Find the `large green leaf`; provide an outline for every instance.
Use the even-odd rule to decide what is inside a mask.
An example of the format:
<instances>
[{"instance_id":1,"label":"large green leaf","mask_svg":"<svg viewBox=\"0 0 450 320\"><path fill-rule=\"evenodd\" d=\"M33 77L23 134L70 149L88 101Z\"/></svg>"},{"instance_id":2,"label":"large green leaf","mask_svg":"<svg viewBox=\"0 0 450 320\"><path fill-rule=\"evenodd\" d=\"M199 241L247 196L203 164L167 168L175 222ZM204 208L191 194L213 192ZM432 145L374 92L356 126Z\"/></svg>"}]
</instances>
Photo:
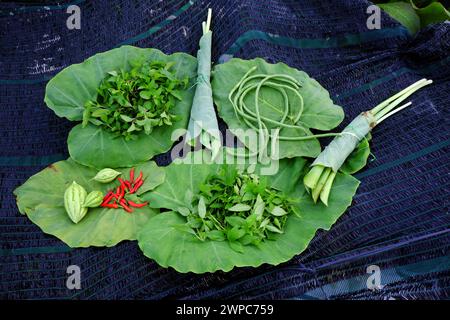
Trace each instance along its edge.
<instances>
[{"instance_id":1,"label":"large green leaf","mask_svg":"<svg viewBox=\"0 0 450 320\"><path fill-rule=\"evenodd\" d=\"M250 129L247 125L237 117L228 98L230 92L250 68L256 66L255 74L261 73L266 74L284 74L292 76L300 82L302 86L299 91L304 100L304 110L302 116L297 124L301 124L306 128L306 132L296 129L284 128L280 131L280 135L295 136L312 135L308 128L323 130L329 130L335 127L343 120L344 116L342 108L333 104L328 92L315 80L311 78L304 72L290 67L283 63L270 64L259 58L252 60L244 60L235 58L223 64L217 65L212 72L212 81L213 95L219 114L227 124L230 129L246 146L250 147L245 138L245 133L238 129ZM300 141L280 141L279 158L302 156L315 157L320 153L320 145L317 139ZM281 118L283 107L283 100L281 94L273 89L264 86L261 90L260 108L262 116L277 120ZM292 115L298 111L299 103L294 94L289 89L287 93L291 104ZM245 101L250 110L254 110L254 95L252 92ZM269 129L276 128L273 124Z\"/></svg>"},{"instance_id":2,"label":"large green leaf","mask_svg":"<svg viewBox=\"0 0 450 320\"><path fill-rule=\"evenodd\" d=\"M384 0L373 0L372 2L376 3L383 9L393 18L397 20L402 24L413 34L421 28L425 28L427 25L442 22L450 19L450 13L439 0L392 0L388 1Z\"/></svg>"},{"instance_id":3,"label":"large green leaf","mask_svg":"<svg viewBox=\"0 0 450 320\"><path fill-rule=\"evenodd\" d=\"M359 171L366 166L368 158L370 154L370 147L369 142L371 138L370 132L368 137L362 140L348 157L340 168L339 170L344 173L349 174L353 174Z\"/></svg>"},{"instance_id":4,"label":"large green leaf","mask_svg":"<svg viewBox=\"0 0 450 320\"><path fill-rule=\"evenodd\" d=\"M131 166L149 159L155 155L169 150L177 136L172 137L172 133L177 129L186 129L194 92L193 83L195 79L197 63L195 57L182 53L175 53L171 55L167 55L156 49L145 49L129 46L122 47L94 55L82 63L68 66L47 83L45 99L46 104L59 116L74 121L81 121L85 103L96 97L97 88L109 71L118 70L130 70L130 62L157 60L167 62L171 61L175 62L174 69L178 78L189 77L191 80L186 90L181 90L181 100L176 103L172 114L179 115L179 119L171 126L156 127L151 134L140 133L135 141L126 141L122 138L113 138L111 133L104 129L100 129L93 125L88 125L85 129L78 125L73 128L69 135L68 141L69 153L74 160L82 164L96 168L124 166Z\"/></svg>"},{"instance_id":5,"label":"large green leaf","mask_svg":"<svg viewBox=\"0 0 450 320\"><path fill-rule=\"evenodd\" d=\"M121 209L90 208L87 214L78 224L74 224L67 215L64 206L64 192L73 180L84 187L87 192L98 190L104 193L118 185L117 181L106 184L99 183L92 179L96 174L97 170L80 165L69 158L68 160L56 162L30 178L21 186L15 190L19 211L27 216L46 233L54 235L71 247L106 246L113 246L123 240L135 240L138 230L158 211L147 206L136 210L130 214ZM164 170L151 161L136 167L136 173L142 171L145 181L141 188L143 190L150 190L163 183L165 175ZM117 171L122 172L121 176L128 180L130 168L121 168Z\"/></svg>"},{"instance_id":6,"label":"large green leaf","mask_svg":"<svg viewBox=\"0 0 450 320\"><path fill-rule=\"evenodd\" d=\"M450 20L450 12L440 3L436 1L432 1L430 4L421 8L415 7L416 12L420 18L421 22L421 27L423 28L430 24L432 24Z\"/></svg>"},{"instance_id":7,"label":"large green leaf","mask_svg":"<svg viewBox=\"0 0 450 320\"><path fill-rule=\"evenodd\" d=\"M306 192L303 186L302 180L308 166L308 162L302 158L280 160L278 173L268 177L271 186L282 191L299 200L298 207L301 213L300 219L293 214L289 216L284 233L276 236L274 240L266 240L260 247L252 246L244 246L243 254L233 250L227 242L213 241L201 241L185 230L186 219L178 212L179 208L187 206L189 202L190 194L198 192L198 186L211 173L217 172L220 167L227 164L172 164L165 168L166 176L165 182L154 190L143 195L144 199L149 201L154 208L165 208L172 211L159 214L148 222L138 234L138 242L141 249L146 256L153 259L163 267L172 267L180 272L192 272L196 273L213 272L219 270L228 271L235 267L251 266L256 267L264 263L276 265L286 261L305 250L318 229L328 230L345 211L350 204L358 186L359 181L351 176L338 173L335 180L331 193L328 207L322 204L314 204L310 196Z\"/></svg>"},{"instance_id":8,"label":"large green leaf","mask_svg":"<svg viewBox=\"0 0 450 320\"><path fill-rule=\"evenodd\" d=\"M392 18L398 20L402 25L406 27L411 34L415 34L420 30L421 24L420 18L410 3L402 2L392 2L390 3L378 4L378 6L388 13Z\"/></svg>"}]
</instances>

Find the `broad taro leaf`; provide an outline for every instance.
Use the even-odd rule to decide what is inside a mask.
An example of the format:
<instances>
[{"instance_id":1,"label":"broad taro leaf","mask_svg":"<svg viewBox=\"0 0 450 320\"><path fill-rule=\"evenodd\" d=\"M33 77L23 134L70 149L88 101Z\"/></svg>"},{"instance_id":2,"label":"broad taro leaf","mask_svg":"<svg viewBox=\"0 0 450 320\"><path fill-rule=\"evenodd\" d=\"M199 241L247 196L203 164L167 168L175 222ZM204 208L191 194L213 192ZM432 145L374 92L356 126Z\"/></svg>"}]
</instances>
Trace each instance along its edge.
<instances>
[{"instance_id":1,"label":"broad taro leaf","mask_svg":"<svg viewBox=\"0 0 450 320\"><path fill-rule=\"evenodd\" d=\"M13 192L17 198L17 204L20 212L26 215L46 233L56 236L71 247L106 246L113 246L124 240L135 240L138 230L158 211L147 206L135 209L133 213L128 213L122 209L94 208L89 208L88 213L79 223L75 224L69 218L64 207L64 193L67 187L74 181L83 186L88 193L95 190L106 192L118 186L117 181L106 184L100 183L92 179L97 174L96 170L79 164L70 159L58 162L51 165L30 178ZM165 172L153 162L147 162L135 167L136 172L142 171L145 182L140 189L151 190L164 182ZM119 168L118 171L122 173L119 177L128 178L130 168Z\"/></svg>"},{"instance_id":2,"label":"broad taro leaf","mask_svg":"<svg viewBox=\"0 0 450 320\"><path fill-rule=\"evenodd\" d=\"M156 127L150 135L146 135L143 131L139 134L137 140L127 141L122 138L115 138L109 131L90 124L83 129L80 123L72 129L68 138L69 153L74 160L82 164L95 168L129 166L151 159L154 155L168 151L177 137L171 134L177 129L186 129L194 92L193 85L197 64L196 59L188 54L178 53L167 55L156 49L144 49L131 46L122 46L122 47L94 55L82 63L68 66L47 83L45 99L46 104L59 116L74 121L81 121L85 103L96 97L97 88L109 71L131 69L130 63L143 62L153 60L169 62L175 62L174 69L178 78L189 77L191 80L186 89L180 92L181 100L177 102L172 112L180 118L171 126Z\"/></svg>"},{"instance_id":3,"label":"broad taro leaf","mask_svg":"<svg viewBox=\"0 0 450 320\"><path fill-rule=\"evenodd\" d=\"M198 273L213 272L218 270L229 271L234 267L259 266L264 263L276 265L286 261L305 250L318 229L329 230L350 204L359 184L358 180L349 175L338 173L335 180L331 193L328 207L322 204L314 204L311 198L306 192L302 184L303 177L309 164L304 158L294 158L280 160L278 173L269 177L269 184L274 188L278 189L299 200L298 207L301 214L300 218L291 213L289 217L283 234L276 235L274 240L266 240L259 247L253 246L244 246L243 254L233 250L227 242L213 241L209 240L202 242L186 230L186 219L178 212L179 208L188 206L191 195L197 193L199 184L211 173L217 172L221 165L193 164L178 164L174 163L164 168L166 175L166 179L164 183L153 190L143 195L144 199L149 201L154 208L165 208L172 211L161 213L151 219L141 230L138 235L138 244L145 255L164 267L172 267L180 272L191 272Z\"/></svg>"},{"instance_id":4,"label":"broad taro leaf","mask_svg":"<svg viewBox=\"0 0 450 320\"><path fill-rule=\"evenodd\" d=\"M212 73L212 83L214 102L216 103L219 115L224 119L230 129L247 147L251 147L246 138L245 130L249 129L248 125L236 117L233 107L228 98L230 92L250 68L257 67L253 74L284 74L292 76L299 81L302 85L299 91L304 100L304 110L298 124L302 124L306 128L306 132L296 129L284 128L280 131L280 135L291 136L298 136L311 135L309 128L324 130L334 129L343 119L344 115L342 108L333 104L328 92L315 80L311 78L304 72L290 67L283 63L270 64L259 58L252 60L245 60L234 58L227 62L216 66ZM279 141L279 158L290 158L300 156L315 157L321 152L320 145L317 139L298 141ZM283 102L281 94L275 90L267 87L262 87L260 94L261 99L259 103L261 115L276 120L281 119ZM297 112L299 107L298 99L291 91L287 90L290 103L291 114ZM254 94L252 91L245 100L248 107L254 112ZM269 129L277 128L272 125Z\"/></svg>"}]
</instances>

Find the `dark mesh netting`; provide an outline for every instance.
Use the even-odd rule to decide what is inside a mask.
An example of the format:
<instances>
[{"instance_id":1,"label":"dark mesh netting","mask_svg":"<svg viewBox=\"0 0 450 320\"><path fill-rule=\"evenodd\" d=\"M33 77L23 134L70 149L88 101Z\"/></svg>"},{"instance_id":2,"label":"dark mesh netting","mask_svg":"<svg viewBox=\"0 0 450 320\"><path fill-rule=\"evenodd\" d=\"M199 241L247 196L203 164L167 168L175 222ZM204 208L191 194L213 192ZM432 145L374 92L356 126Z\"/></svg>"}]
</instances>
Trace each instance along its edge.
<instances>
[{"instance_id":1,"label":"dark mesh netting","mask_svg":"<svg viewBox=\"0 0 450 320\"><path fill-rule=\"evenodd\" d=\"M406 29L383 13L380 30L368 30L366 25L368 0L325 1L297 0L220 0L208 1L166 0L162 1L122 0L73 0L65 1L1 2L0 7L0 182L1 194L0 235L0 297L4 299L155 299L159 298L282 299L426 299L449 298L450 276L449 153L450 23L442 23L428 27L414 37L409 36ZM340 129L360 112L368 109L422 77L433 79L435 83L413 95L413 106L389 119L374 131L372 145L375 158L357 176L362 182L352 205L329 232L319 231L306 251L283 265L236 269L231 272L200 275L178 273L171 269L164 269L142 255L135 241L125 241L112 248L71 249L55 237L45 234L26 217L19 214L12 191L47 165L68 157L66 140L73 123L57 117L43 102L46 82L64 67L80 62L92 55L124 44L158 48L167 53L182 51L195 55L201 33L200 23L205 19L208 6L213 9L213 60L219 64L233 56L244 58L262 57L270 62L282 61L307 73L318 80L330 93L333 100L344 108L346 117ZM82 287L79 291L66 289L67 267L74 264L81 267ZM73 4L81 8L81 30L69 30L66 25L68 6ZM372 291L367 289L367 268L372 265L380 267L382 288ZM156 158L160 165L167 165L169 156L161 155Z\"/></svg>"}]
</instances>

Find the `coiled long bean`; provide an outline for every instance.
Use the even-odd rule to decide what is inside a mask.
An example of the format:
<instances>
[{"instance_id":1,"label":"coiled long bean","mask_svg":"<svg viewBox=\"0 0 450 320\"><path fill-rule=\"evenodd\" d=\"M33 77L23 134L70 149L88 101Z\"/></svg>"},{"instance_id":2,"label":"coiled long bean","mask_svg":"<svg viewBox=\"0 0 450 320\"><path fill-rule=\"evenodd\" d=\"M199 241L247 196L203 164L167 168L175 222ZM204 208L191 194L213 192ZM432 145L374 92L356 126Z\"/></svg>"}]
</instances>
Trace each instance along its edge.
<instances>
[{"instance_id":1,"label":"coiled long bean","mask_svg":"<svg viewBox=\"0 0 450 320\"><path fill-rule=\"evenodd\" d=\"M251 129L258 130L259 144L258 150L247 156L259 155L259 159L261 159L265 150L267 149L270 139L272 139L272 148L275 144L276 140L293 141L299 141L339 135L339 134L332 133L313 135L308 135L308 130L303 125L299 123L304 109L304 101L302 96L299 91L301 83L291 76L284 74L274 74L270 75L264 74L249 75L256 70L256 66L250 69L233 88L230 92L228 98L232 105L237 118L245 123ZM260 111L260 100L265 101L260 98L260 92L262 87L269 87L279 92L283 99L283 110L281 110L282 117L278 120L261 115ZM301 136L286 136L279 133L284 128L302 130L307 135ZM299 101L299 106L296 114L291 114L292 109L287 90L291 91ZM244 101L248 94L253 91L255 92L255 111L251 110ZM275 134L269 134L268 125L276 126ZM231 153L241 157L246 155ZM288 119L292 124L286 123Z\"/></svg>"}]
</instances>

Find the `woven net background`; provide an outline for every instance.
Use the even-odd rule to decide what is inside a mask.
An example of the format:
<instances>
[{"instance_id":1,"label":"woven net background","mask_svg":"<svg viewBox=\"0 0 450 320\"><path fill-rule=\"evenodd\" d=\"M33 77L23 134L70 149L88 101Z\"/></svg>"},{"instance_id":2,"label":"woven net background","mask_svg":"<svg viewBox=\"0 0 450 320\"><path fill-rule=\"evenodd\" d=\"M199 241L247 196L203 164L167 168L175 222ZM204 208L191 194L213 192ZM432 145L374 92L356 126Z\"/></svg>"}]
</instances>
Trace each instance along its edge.
<instances>
[{"instance_id":1,"label":"woven net background","mask_svg":"<svg viewBox=\"0 0 450 320\"><path fill-rule=\"evenodd\" d=\"M159 298L282 299L306 298L315 299L426 299L449 298L450 285L449 144L450 23L442 23L427 28L412 39L402 26L382 13L381 30L368 30L366 24L368 2L364 0L324 1L290 0L218 0L210 1L164 0L154 1L132 0L1 2L0 7L0 292L1 299L155 299ZM436 83L413 96L414 106L386 121L373 135L373 153L377 158L356 176L363 181L352 206L328 233L319 232L305 252L283 265L238 269L231 272L202 275L180 274L170 269L164 269L142 255L135 242L124 242L112 248L71 249L54 237L47 235L18 212L12 190L52 162L68 157L66 139L72 124L56 116L43 102L46 82L58 71L71 64L80 62L93 54L125 44L158 48L168 53L179 51L195 54L203 20L208 7L213 8L213 59L217 64L234 56L244 58L262 57L271 62L281 61L307 72L329 90L334 101L345 109L347 123L360 112L369 108L422 77L432 78ZM82 269L82 289L70 291L65 287L67 266L77 264ZM368 291L366 267L377 264L381 270L383 289ZM81 8L81 30L70 30L66 27L67 7L73 3ZM168 164L168 157L163 155L156 158L160 165Z\"/></svg>"}]
</instances>

